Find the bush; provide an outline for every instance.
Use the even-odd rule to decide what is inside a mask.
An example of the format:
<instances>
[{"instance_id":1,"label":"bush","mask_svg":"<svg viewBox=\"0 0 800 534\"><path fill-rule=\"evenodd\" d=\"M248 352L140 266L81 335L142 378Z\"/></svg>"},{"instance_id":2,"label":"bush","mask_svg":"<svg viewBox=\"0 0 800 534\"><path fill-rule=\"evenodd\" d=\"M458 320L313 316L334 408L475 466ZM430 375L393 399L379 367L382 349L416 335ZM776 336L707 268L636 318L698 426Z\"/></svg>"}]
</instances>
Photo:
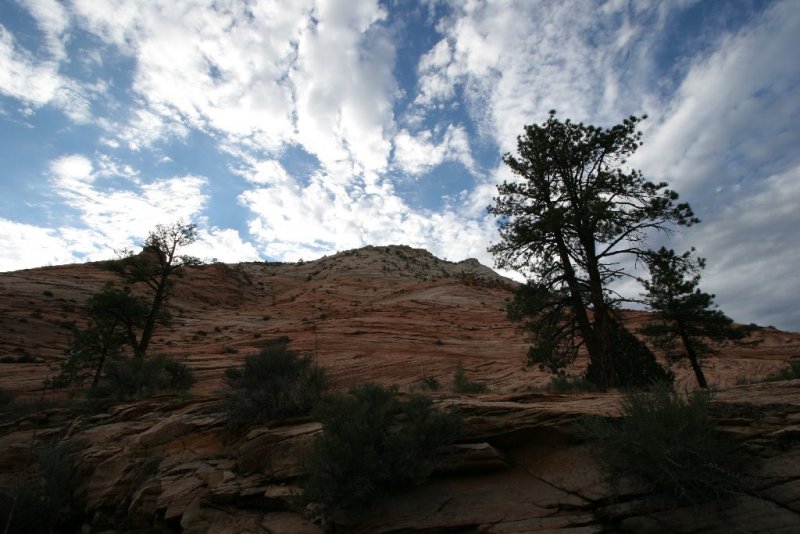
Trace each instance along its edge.
<instances>
[{"instance_id":1,"label":"bush","mask_svg":"<svg viewBox=\"0 0 800 534\"><path fill-rule=\"evenodd\" d=\"M548 391L563 393L567 392L590 391L598 391L598 387L584 376L576 377L563 374L558 374L553 376L550 383L547 388Z\"/></svg>"},{"instance_id":2,"label":"bush","mask_svg":"<svg viewBox=\"0 0 800 534\"><path fill-rule=\"evenodd\" d=\"M167 391L181 391L190 389L195 382L194 376L190 368L179 360L160 354L147 357L137 357L123 358L110 361L107 365L105 379L98 388L91 392L94 397L109 397L119 399L133 398L145 396Z\"/></svg>"},{"instance_id":3,"label":"bush","mask_svg":"<svg viewBox=\"0 0 800 534\"><path fill-rule=\"evenodd\" d=\"M340 393L328 398L314 413L323 425L323 433L315 442L309 461L309 476L304 482L304 498L310 502L317 502L336 507L349 508L363 505L379 494L392 492L415 485L429 475L434 465L433 457L437 448L454 442L460 430L460 421L455 417L433 410L430 398L415 395L406 400L398 400L396 386L388 388L377 384L367 383L350 389L348 396Z\"/></svg>"},{"instance_id":4,"label":"bush","mask_svg":"<svg viewBox=\"0 0 800 534\"><path fill-rule=\"evenodd\" d=\"M706 391L697 391L682 397L669 385L661 384L648 391L630 393L625 397L622 408L622 417L618 422L597 418L587 420L585 425L590 436L598 442L601 452L601 461L613 487L618 488L621 478L632 478L647 482L653 490L667 493L679 499L701 500L735 492L739 488L737 474L747 459L734 442L715 430L709 418L708 411L711 394Z\"/></svg>"},{"instance_id":5,"label":"bush","mask_svg":"<svg viewBox=\"0 0 800 534\"><path fill-rule=\"evenodd\" d=\"M418 381L411 384L410 389L412 391L439 391L441 387L439 380L432 376L424 376Z\"/></svg>"},{"instance_id":6,"label":"bush","mask_svg":"<svg viewBox=\"0 0 800 534\"><path fill-rule=\"evenodd\" d=\"M778 372L768 375L765 379L766 382L770 382L800 379L800 360L789 361L787 367Z\"/></svg>"},{"instance_id":7,"label":"bush","mask_svg":"<svg viewBox=\"0 0 800 534\"><path fill-rule=\"evenodd\" d=\"M265 344L259 353L246 357L243 368L232 368L225 371L224 381L227 389L223 391L229 423L234 427L255 423L263 423L271 420L308 414L322 396L327 392L329 381L325 370L313 362L311 356L287 349L288 338L281 338Z\"/></svg>"},{"instance_id":8,"label":"bush","mask_svg":"<svg viewBox=\"0 0 800 534\"><path fill-rule=\"evenodd\" d=\"M16 478L9 488L0 488L0 522L7 533L43 533L63 531L56 526L64 526L75 518L70 518L67 513L72 490L73 469L68 457L69 451L67 447L53 442L37 448L35 455L38 469L34 472L28 472Z\"/></svg>"},{"instance_id":9,"label":"bush","mask_svg":"<svg viewBox=\"0 0 800 534\"><path fill-rule=\"evenodd\" d=\"M481 383L470 381L466 376L465 370L461 362L458 362L454 372L453 389L454 393L467 394L483 393L489 391L486 385Z\"/></svg>"},{"instance_id":10,"label":"bush","mask_svg":"<svg viewBox=\"0 0 800 534\"><path fill-rule=\"evenodd\" d=\"M659 364L654 354L645 343L625 329L620 323L611 322L611 345L614 349L613 360L619 388L636 388L641 389L650 387L658 383L673 383L675 374ZM591 382L598 385L604 383L599 369L591 362L586 371L586 378Z\"/></svg>"}]
</instances>

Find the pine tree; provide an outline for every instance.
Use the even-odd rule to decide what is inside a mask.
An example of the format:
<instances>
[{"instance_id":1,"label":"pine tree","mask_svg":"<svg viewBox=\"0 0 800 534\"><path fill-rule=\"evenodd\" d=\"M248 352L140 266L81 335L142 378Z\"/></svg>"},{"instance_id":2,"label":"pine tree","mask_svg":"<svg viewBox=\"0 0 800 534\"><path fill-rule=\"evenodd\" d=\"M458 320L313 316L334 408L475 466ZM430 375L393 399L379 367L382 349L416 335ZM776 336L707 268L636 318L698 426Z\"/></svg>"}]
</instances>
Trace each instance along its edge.
<instances>
[{"instance_id":1,"label":"pine tree","mask_svg":"<svg viewBox=\"0 0 800 534\"><path fill-rule=\"evenodd\" d=\"M642 258L648 250L643 246L651 231L668 231L672 224L690 225L698 222L688 204L676 204L678 194L666 188L668 184L647 182L640 171L626 167L626 161L641 145L641 133L635 128L644 117L631 117L608 129L556 119L554 110L543 124L526 126L524 135L518 138L518 155L505 154L503 160L520 179L498 185L498 196L487 210L499 218L501 242L490 246L498 267L520 270L532 278L529 296L541 297L538 305L532 298L528 301L541 309L530 310L533 316L546 316L542 338L555 335L554 339L539 339L536 357L541 361L551 361L574 353L573 332L578 332L596 370L595 378L603 390L618 385L614 362L613 331L614 307L622 298L608 289L610 282L628 275L620 262L626 257Z\"/></svg>"},{"instance_id":2,"label":"pine tree","mask_svg":"<svg viewBox=\"0 0 800 534\"><path fill-rule=\"evenodd\" d=\"M716 352L710 342L718 343L727 340L739 339L748 333L746 328L734 326L732 320L716 307L713 294L705 293L698 288L702 270L705 266L705 259L692 257L693 249L680 255L663 247L652 253L646 261L650 272L650 280L643 281L645 302L654 311L654 318L640 331L650 338L657 347L664 349L671 359L688 358L701 388L708 388L708 383L702 370L701 359Z\"/></svg>"}]
</instances>

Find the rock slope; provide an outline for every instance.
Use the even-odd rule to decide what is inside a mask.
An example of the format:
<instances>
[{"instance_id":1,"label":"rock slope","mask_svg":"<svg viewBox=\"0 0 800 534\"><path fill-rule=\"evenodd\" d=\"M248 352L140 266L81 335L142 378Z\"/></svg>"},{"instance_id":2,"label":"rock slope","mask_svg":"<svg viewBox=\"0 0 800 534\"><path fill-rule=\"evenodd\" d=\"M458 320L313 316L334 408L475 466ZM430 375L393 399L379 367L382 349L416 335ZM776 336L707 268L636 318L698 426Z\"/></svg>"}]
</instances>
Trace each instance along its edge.
<instances>
[{"instance_id":1,"label":"rock slope","mask_svg":"<svg viewBox=\"0 0 800 534\"><path fill-rule=\"evenodd\" d=\"M298 480L304 473L304 456L320 427L315 421L297 420L281 426L253 428L241 435L227 431L218 398L203 397L186 400L171 396L156 397L71 419L63 407L18 420L0 427L0 446L6 453L0 467L3 478L23 476L36 444L56 439L65 452L62 460L73 468L70 481L73 504L90 532L156 529L189 532L407 532L464 532L517 533L562 530L566 532L796 532L800 517L800 381L734 387L719 394L713 412L721 430L735 436L760 462L752 472L742 474L752 480L753 492L702 505L676 507L651 496L645 488L629 485L615 501L596 463L591 445L584 442L575 422L587 414L615 417L620 396L612 394L530 394L439 398L439 409L458 410L465 419L465 437L440 456L435 477L415 490L379 500L363 511L322 515L316 509L298 504Z\"/></svg>"},{"instance_id":2,"label":"rock slope","mask_svg":"<svg viewBox=\"0 0 800 534\"><path fill-rule=\"evenodd\" d=\"M177 282L170 306L175 318L171 328L158 330L150 349L185 358L199 376L198 392L214 393L225 368L238 365L266 339L286 335L292 339L292 348L313 350L341 387L368 380L407 384L429 375L444 383L451 379L456 363L462 362L470 377L484 381L496 391L521 391L546 384L549 379L540 371L523 366L528 345L505 315L505 304L512 296L515 284L472 259L456 263L439 260L426 251L403 246L365 247L310 262L293 264L257 263L207 265L190 269ZM22 362L2 364L2 389L38 396L44 379L55 374L71 338L73 325L83 325L86 299L115 277L94 263L0 273L0 361ZM707 360L707 373L711 383L721 387L759 378L783 368L787 360L800 357L800 335L763 327L742 342L723 345L718 356ZM647 318L644 312L626 312L627 322L634 329ZM694 380L689 368L675 368L680 383L691 386ZM573 372L579 372L586 362L581 355Z\"/></svg>"},{"instance_id":3,"label":"rock slope","mask_svg":"<svg viewBox=\"0 0 800 534\"><path fill-rule=\"evenodd\" d=\"M452 263L410 247L369 247L299 264L213 264L190 269L177 283L172 305L174 325L157 333L152 349L185 358L201 380L188 396L162 396L114 406L92 414L71 411L62 394L42 389L43 380L56 373L74 325L82 325L85 299L115 278L94 263L0 273L0 362L0 388L32 403L30 415L6 416L0 430L0 487L8 487L35 474L34 454L46 443L57 443L61 462L70 467L68 483L76 530L100 531L273 532L476 532L515 533L561 530L568 532L796 532L800 514L800 381L734 385L760 379L800 357L800 335L763 327L741 342L723 345L718 355L707 361L706 374L719 391L713 411L720 428L740 441L761 463L743 476L752 481L753 493L697 507L673 507L655 498L645 489L631 484L616 501L604 481L592 451L575 424L583 415L617 416L620 397L615 394L542 394L549 377L523 365L527 345L504 315L505 302L512 296L514 284L473 260ZM304 455L321 428L313 420L293 420L281 426L252 428L243 434L232 434L226 427L217 392L224 369L238 365L268 338L289 335L294 348L314 351L339 388L370 380L407 386L423 377L435 377L448 389L456 363L462 362L470 378L488 385L491 393L469 396L436 393L438 408L457 411L465 417L466 436L438 457L435 477L415 490L379 501L359 512L326 514L298 505L298 481L304 474ZM644 312L625 312L626 323L634 329L648 318ZM690 369L676 368L681 384L693 386ZM573 372L587 364L581 355Z\"/></svg>"}]
</instances>

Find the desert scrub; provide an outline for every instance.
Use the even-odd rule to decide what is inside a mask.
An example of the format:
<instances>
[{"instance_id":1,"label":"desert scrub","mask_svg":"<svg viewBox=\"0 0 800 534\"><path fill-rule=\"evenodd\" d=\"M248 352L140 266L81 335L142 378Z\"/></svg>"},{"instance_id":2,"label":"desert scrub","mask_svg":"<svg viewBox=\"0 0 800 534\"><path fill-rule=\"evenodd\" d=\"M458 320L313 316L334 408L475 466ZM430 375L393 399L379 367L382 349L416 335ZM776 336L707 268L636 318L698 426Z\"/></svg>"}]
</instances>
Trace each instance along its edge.
<instances>
[{"instance_id":1,"label":"desert scrub","mask_svg":"<svg viewBox=\"0 0 800 534\"><path fill-rule=\"evenodd\" d=\"M747 461L747 457L732 440L715 429L709 417L709 403L713 394L707 391L698 391L683 395L675 391L670 385L659 384L647 391L632 392L626 395L622 404L622 417L617 421L601 418L589 418L583 423L588 434L599 446L601 463L605 469L611 486L618 489L621 479L641 480L649 484L652 490L669 494L680 500L700 501L736 492L740 489L738 474Z\"/></svg>"},{"instance_id":2,"label":"desert scrub","mask_svg":"<svg viewBox=\"0 0 800 534\"><path fill-rule=\"evenodd\" d=\"M415 382L410 385L410 391L438 391L442 388L439 380L432 376L423 376L419 381Z\"/></svg>"},{"instance_id":3,"label":"desert scrub","mask_svg":"<svg viewBox=\"0 0 800 534\"><path fill-rule=\"evenodd\" d=\"M70 457L71 451L69 447L55 442L40 445L34 452L35 465L18 474L7 487L0 488L0 523L7 534L18 533L23 534L74 531L77 524L81 524L79 518L70 508L70 501L76 484L73 466Z\"/></svg>"},{"instance_id":4,"label":"desert scrub","mask_svg":"<svg viewBox=\"0 0 800 534\"><path fill-rule=\"evenodd\" d=\"M461 362L458 362L454 371L453 386L453 390L455 393L466 394L483 393L488 391L487 385L472 381L467 378L465 370Z\"/></svg>"},{"instance_id":5,"label":"desert scrub","mask_svg":"<svg viewBox=\"0 0 800 534\"><path fill-rule=\"evenodd\" d=\"M161 392L189 390L195 382L194 374L187 365L177 359L161 354L151 356L119 358L108 362L104 381L97 387L89 391L90 397L97 398L129 399L143 397Z\"/></svg>"},{"instance_id":6,"label":"desert scrub","mask_svg":"<svg viewBox=\"0 0 800 534\"><path fill-rule=\"evenodd\" d=\"M564 374L557 374L551 378L551 383L546 387L547 391L559 393L576 392L595 392L599 390L598 387L584 376L571 376Z\"/></svg>"},{"instance_id":7,"label":"desert scrub","mask_svg":"<svg viewBox=\"0 0 800 534\"><path fill-rule=\"evenodd\" d=\"M790 380L800 379L800 360L789 361L787 366L779 372L768 375L763 381L770 382Z\"/></svg>"},{"instance_id":8,"label":"desert scrub","mask_svg":"<svg viewBox=\"0 0 800 534\"><path fill-rule=\"evenodd\" d=\"M377 495L394 492L415 485L429 475L434 466L435 451L440 447L452 443L460 433L461 423L457 417L433 409L431 399L417 394L405 400L398 399L396 386L386 387L370 382L350 389L349 394L338 393L326 399L315 412L315 417L323 424L323 433L315 442L308 461L308 477L304 482L304 499L308 502L316 502L338 508L350 508L364 505Z\"/></svg>"},{"instance_id":9,"label":"desert scrub","mask_svg":"<svg viewBox=\"0 0 800 534\"><path fill-rule=\"evenodd\" d=\"M255 423L264 423L272 420L308 414L318 401L328 390L329 380L325 369L314 363L310 354L301 354L296 351L288 349L288 338L281 338L265 343L260 352L246 357L243 367L227 369L224 376L225 388L222 393L224 399L228 422L233 427L241 427Z\"/></svg>"}]
</instances>

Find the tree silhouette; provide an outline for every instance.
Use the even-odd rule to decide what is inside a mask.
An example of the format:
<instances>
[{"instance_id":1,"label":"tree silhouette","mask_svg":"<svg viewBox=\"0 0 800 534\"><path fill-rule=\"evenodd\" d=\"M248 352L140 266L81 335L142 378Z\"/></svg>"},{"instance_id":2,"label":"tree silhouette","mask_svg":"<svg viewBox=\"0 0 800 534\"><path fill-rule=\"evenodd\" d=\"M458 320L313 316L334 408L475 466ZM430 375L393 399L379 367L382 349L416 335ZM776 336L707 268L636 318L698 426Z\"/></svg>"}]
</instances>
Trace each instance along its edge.
<instances>
[{"instance_id":1,"label":"tree silhouette","mask_svg":"<svg viewBox=\"0 0 800 534\"><path fill-rule=\"evenodd\" d=\"M654 312L654 318L640 331L652 340L655 345L665 350L671 359L688 358L700 387L707 388L708 384L703 372L700 359L715 352L709 341L716 342L742 338L747 332L746 328L733 326L733 321L721 311L715 308L714 295L703 292L698 288L702 270L705 266L705 259L692 257L693 249L681 255L662 247L646 260L650 273L650 280L643 280L645 301Z\"/></svg>"},{"instance_id":2,"label":"tree silhouette","mask_svg":"<svg viewBox=\"0 0 800 534\"><path fill-rule=\"evenodd\" d=\"M672 224L690 225L698 222L688 204L676 204L678 194L666 188L668 184L647 182L640 171L626 168L626 161L641 145L641 133L635 129L643 118L633 116L608 129L558 119L553 110L543 125L527 125L517 144L517 155L505 154L503 160L519 180L498 185L498 196L487 210L498 217L501 241L488 249L495 255L496 267L520 270L533 278L534 293L544 298L529 311L547 317L547 325L538 345L550 354L541 357L567 358L575 348L569 341L573 331L578 331L596 369L595 378L603 390L618 385L613 358L613 307L624 299L609 289L609 283L628 275L620 262L624 257L643 258L647 252L643 245L651 231L668 231Z\"/></svg>"},{"instance_id":3,"label":"tree silhouette","mask_svg":"<svg viewBox=\"0 0 800 534\"><path fill-rule=\"evenodd\" d=\"M141 357L146 354L149 344L157 325L166 321L168 316L164 306L169 300L174 283L173 277L182 275L180 271L186 266L201 264L200 260L192 256L179 254L180 249L194 242L197 237L197 226L180 221L169 225L158 225L149 234L144 243L142 253L135 255L127 250L124 258L106 262L106 267L120 275L129 286L144 285L149 291L149 310L144 320L140 336L134 340L133 349L136 356Z\"/></svg>"}]
</instances>

